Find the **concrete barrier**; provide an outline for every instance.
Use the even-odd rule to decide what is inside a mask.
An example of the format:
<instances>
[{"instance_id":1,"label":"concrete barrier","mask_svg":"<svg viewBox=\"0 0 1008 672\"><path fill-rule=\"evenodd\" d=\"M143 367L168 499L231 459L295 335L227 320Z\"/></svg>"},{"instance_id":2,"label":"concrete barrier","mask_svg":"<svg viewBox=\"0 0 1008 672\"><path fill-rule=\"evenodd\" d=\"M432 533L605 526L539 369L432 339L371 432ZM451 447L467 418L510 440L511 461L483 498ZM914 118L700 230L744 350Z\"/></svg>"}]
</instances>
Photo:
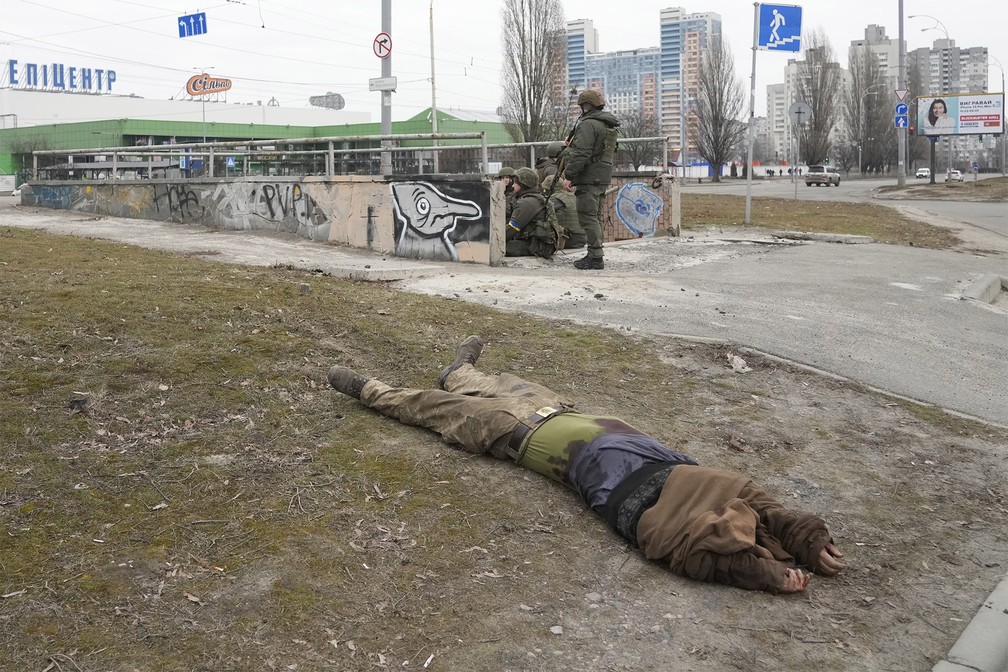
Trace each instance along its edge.
<instances>
[{"instance_id":1,"label":"concrete barrier","mask_svg":"<svg viewBox=\"0 0 1008 672\"><path fill-rule=\"evenodd\" d=\"M465 261L498 266L504 256L505 211L503 183L476 175L439 175L384 178L380 176L206 178L202 179L32 182L22 190L21 205L73 210L100 215L171 222L228 231L262 231L287 233L314 240L352 246L395 256L434 261ZM679 235L680 209L678 184L661 174L632 174L616 176L607 196L603 217L604 237L608 241L659 234Z\"/></svg>"}]
</instances>

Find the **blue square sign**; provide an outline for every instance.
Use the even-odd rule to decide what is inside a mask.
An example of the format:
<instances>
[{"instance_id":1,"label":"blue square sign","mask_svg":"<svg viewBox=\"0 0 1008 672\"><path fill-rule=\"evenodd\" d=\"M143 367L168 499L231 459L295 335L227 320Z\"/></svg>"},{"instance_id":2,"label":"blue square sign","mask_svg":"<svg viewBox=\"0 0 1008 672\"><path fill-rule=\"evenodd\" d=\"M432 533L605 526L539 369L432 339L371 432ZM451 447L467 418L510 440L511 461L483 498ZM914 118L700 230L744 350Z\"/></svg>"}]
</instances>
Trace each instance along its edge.
<instances>
[{"instance_id":1,"label":"blue square sign","mask_svg":"<svg viewBox=\"0 0 1008 672\"><path fill-rule=\"evenodd\" d=\"M771 50L795 52L801 51L801 26L802 10L801 6L760 4L757 9L758 13L758 31L757 48L763 50Z\"/></svg>"},{"instance_id":2,"label":"blue square sign","mask_svg":"<svg viewBox=\"0 0 1008 672\"><path fill-rule=\"evenodd\" d=\"M197 13L178 17L178 29L180 38L203 34L207 33L206 16L205 12Z\"/></svg>"}]
</instances>

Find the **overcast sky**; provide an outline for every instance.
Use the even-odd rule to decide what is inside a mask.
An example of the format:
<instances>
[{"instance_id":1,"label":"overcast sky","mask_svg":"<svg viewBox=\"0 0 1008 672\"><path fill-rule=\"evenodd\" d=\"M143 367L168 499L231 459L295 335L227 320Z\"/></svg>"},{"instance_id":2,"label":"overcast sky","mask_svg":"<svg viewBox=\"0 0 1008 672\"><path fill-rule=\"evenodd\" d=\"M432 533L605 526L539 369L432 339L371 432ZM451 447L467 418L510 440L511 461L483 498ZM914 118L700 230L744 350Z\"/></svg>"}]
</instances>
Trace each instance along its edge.
<instances>
[{"instance_id":1,"label":"overcast sky","mask_svg":"<svg viewBox=\"0 0 1008 672\"><path fill-rule=\"evenodd\" d=\"M22 69L26 63L62 63L68 66L115 69L118 77L112 92L164 99L183 95L186 80L200 68L235 81L227 102L277 101L284 107L308 107L308 97L331 91L343 95L347 110L370 113L373 121L380 120L380 94L368 91L368 79L381 77L381 61L373 53L373 41L381 29L381 0L216 0L199 7L169 0L4 0L0 26L1 86L9 86L7 60L16 59ZM500 71L507 66L500 47L500 2L481 0L433 0L436 98L438 107L492 111L501 104ZM649 0L562 0L566 19L593 19L603 52L659 45L659 13L662 8L680 6L689 12L711 11L721 14L724 31L737 62L737 72L748 95L752 59L753 3L740 0L673 1ZM392 0L392 74L399 79L393 99L393 120L405 119L431 105L430 21L432 0ZM992 59L1008 65L1008 3L996 0L960 4L947 0L904 0L904 13L935 16L959 46L986 46L991 56L990 90L1000 91L1002 74ZM788 4L803 5L803 31L824 27L840 62L846 67L849 42L863 37L866 24L883 25L891 38L898 35L898 0L791 0ZM757 60L756 114L764 114L766 84L783 81L783 67L794 54L759 52ZM909 49L927 46L945 34L933 18L905 18L905 34ZM207 34L179 39L177 17L199 11L207 14Z\"/></svg>"}]
</instances>

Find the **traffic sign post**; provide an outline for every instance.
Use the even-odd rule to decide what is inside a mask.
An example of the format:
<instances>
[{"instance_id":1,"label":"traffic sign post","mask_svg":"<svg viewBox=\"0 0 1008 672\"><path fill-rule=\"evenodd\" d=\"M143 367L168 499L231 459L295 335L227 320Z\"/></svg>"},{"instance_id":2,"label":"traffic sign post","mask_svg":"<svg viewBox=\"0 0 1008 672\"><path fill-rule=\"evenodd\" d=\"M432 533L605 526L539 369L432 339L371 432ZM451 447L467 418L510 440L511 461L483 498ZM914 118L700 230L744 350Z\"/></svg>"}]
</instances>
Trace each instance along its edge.
<instances>
[{"instance_id":1,"label":"traffic sign post","mask_svg":"<svg viewBox=\"0 0 1008 672\"><path fill-rule=\"evenodd\" d=\"M205 34L207 31L206 16L205 12L188 15L178 17L178 24L179 38Z\"/></svg>"},{"instance_id":2,"label":"traffic sign post","mask_svg":"<svg viewBox=\"0 0 1008 672\"><path fill-rule=\"evenodd\" d=\"M745 225L751 224L751 190L753 170L753 147L755 138L756 50L769 50L791 52L799 52L801 48L802 7L793 5L764 5L757 2L754 6L754 31L747 148L745 219Z\"/></svg>"},{"instance_id":3,"label":"traffic sign post","mask_svg":"<svg viewBox=\"0 0 1008 672\"><path fill-rule=\"evenodd\" d=\"M908 116L904 114L902 115L898 114L894 116L894 127L898 129L908 128Z\"/></svg>"},{"instance_id":4,"label":"traffic sign post","mask_svg":"<svg viewBox=\"0 0 1008 672\"><path fill-rule=\"evenodd\" d=\"M895 105L894 110L895 115L907 116L909 111L908 104L900 102Z\"/></svg>"}]
</instances>

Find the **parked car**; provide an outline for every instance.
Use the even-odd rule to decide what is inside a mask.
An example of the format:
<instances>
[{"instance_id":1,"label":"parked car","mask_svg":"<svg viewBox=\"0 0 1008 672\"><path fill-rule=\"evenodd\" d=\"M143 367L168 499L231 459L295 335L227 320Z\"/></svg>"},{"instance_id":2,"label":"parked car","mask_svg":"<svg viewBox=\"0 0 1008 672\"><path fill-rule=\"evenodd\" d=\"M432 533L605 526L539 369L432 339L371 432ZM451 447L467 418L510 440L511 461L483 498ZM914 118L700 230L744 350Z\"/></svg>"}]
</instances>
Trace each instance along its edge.
<instances>
[{"instance_id":1,"label":"parked car","mask_svg":"<svg viewBox=\"0 0 1008 672\"><path fill-rule=\"evenodd\" d=\"M931 172L929 168L918 168L916 172L916 179L930 179L931 175Z\"/></svg>"},{"instance_id":2,"label":"parked car","mask_svg":"<svg viewBox=\"0 0 1008 672\"><path fill-rule=\"evenodd\" d=\"M825 184L827 186L833 185L838 187L840 183L840 177L839 172L835 167L831 166L814 165L808 167L805 177L806 185L810 186L814 183L818 186Z\"/></svg>"},{"instance_id":3,"label":"parked car","mask_svg":"<svg viewBox=\"0 0 1008 672\"><path fill-rule=\"evenodd\" d=\"M946 177L946 181L955 181L962 182L964 178L963 179L963 174L960 170L953 169L948 172Z\"/></svg>"}]
</instances>

